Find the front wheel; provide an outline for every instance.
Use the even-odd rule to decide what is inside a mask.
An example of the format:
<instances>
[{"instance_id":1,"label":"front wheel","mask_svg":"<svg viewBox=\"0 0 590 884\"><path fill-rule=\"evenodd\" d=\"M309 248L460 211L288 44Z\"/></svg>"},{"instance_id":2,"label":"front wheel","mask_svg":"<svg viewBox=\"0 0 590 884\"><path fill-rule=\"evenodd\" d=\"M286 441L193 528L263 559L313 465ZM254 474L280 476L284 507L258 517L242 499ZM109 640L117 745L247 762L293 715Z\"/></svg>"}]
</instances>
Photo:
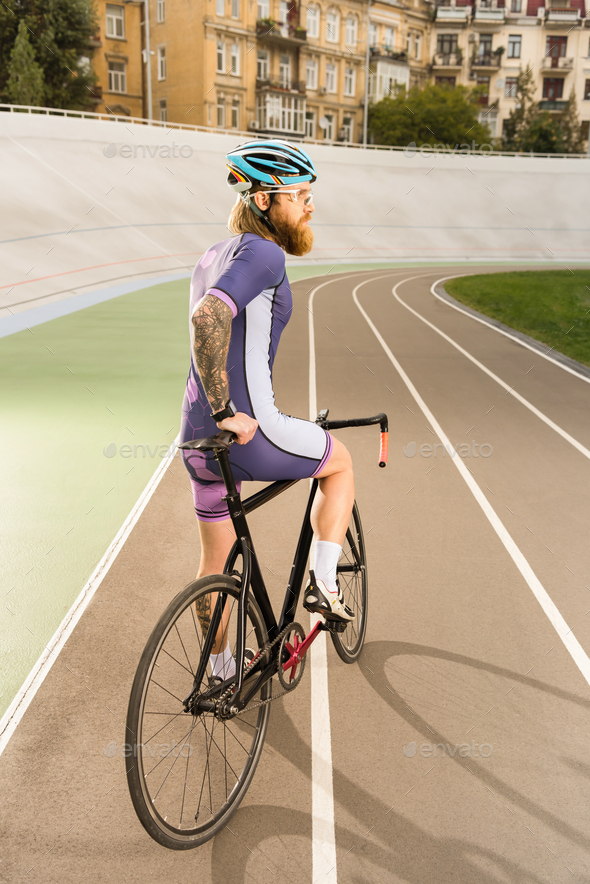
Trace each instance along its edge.
<instances>
[{"instance_id":1,"label":"front wheel","mask_svg":"<svg viewBox=\"0 0 590 884\"><path fill-rule=\"evenodd\" d=\"M343 632L329 631L338 655L346 663L354 663L360 655L364 643L367 625L368 599L368 582L365 543L358 507L355 501L343 546L342 553L337 566L337 576L344 598L344 602L355 612L355 619L348 624Z\"/></svg>"},{"instance_id":2,"label":"front wheel","mask_svg":"<svg viewBox=\"0 0 590 884\"><path fill-rule=\"evenodd\" d=\"M225 826L245 795L261 755L271 705L262 705L229 719L224 719L211 708L193 714L184 711L183 701L193 690L209 695L214 683L208 655L201 685L195 684L204 643L218 602L222 617L214 642L222 646L228 643L231 653L235 656L239 591L237 581L228 575L206 576L190 584L172 600L153 631L142 655L133 685L129 703L126 734L134 749L127 761L127 777L131 798L140 821L151 837L165 847L179 850L197 847L212 837ZM249 598L246 626L246 645L256 653L264 647L267 630L255 599ZM252 701L252 706L270 697L270 682L266 682Z\"/></svg>"}]
</instances>

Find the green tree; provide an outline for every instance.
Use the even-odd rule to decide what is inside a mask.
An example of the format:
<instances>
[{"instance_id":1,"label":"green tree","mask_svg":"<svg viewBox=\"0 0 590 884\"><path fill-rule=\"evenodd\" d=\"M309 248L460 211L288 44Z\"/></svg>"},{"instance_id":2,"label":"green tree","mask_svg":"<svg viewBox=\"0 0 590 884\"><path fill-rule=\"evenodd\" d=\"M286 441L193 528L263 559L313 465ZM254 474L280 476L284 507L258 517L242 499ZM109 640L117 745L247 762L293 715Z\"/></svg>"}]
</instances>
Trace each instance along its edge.
<instances>
[{"instance_id":1,"label":"green tree","mask_svg":"<svg viewBox=\"0 0 590 884\"><path fill-rule=\"evenodd\" d=\"M517 105L511 112L503 127L502 145L505 150L541 153L584 153L584 146L575 95L573 89L562 113L558 114L541 111L533 98L535 89L532 70L519 73L517 81Z\"/></svg>"},{"instance_id":2,"label":"green tree","mask_svg":"<svg viewBox=\"0 0 590 884\"><path fill-rule=\"evenodd\" d=\"M41 67L45 90L45 102L46 106L70 109L91 109L97 102L93 94L97 79L93 71L85 66L83 59L91 54L90 42L97 29L97 18L92 0L4 0L0 5L0 44L3 48L0 58L0 95L1 99L16 102L7 89L11 72L7 58L11 58L11 51L15 45L22 21L27 26L29 40L36 62Z\"/></svg>"},{"instance_id":3,"label":"green tree","mask_svg":"<svg viewBox=\"0 0 590 884\"><path fill-rule=\"evenodd\" d=\"M29 40L29 34L25 21L21 19L14 45L10 55L10 62L8 68L8 77L6 91L9 99L13 104L42 106L45 89L42 69L35 59L34 51Z\"/></svg>"},{"instance_id":4,"label":"green tree","mask_svg":"<svg viewBox=\"0 0 590 884\"><path fill-rule=\"evenodd\" d=\"M401 146L411 144L448 145L452 148L471 145L472 141L477 146L491 142L489 128L478 122L480 91L460 86L452 88L428 83L424 88L414 87L407 92L402 88L394 97L386 98L369 108L368 128L373 143Z\"/></svg>"},{"instance_id":5,"label":"green tree","mask_svg":"<svg viewBox=\"0 0 590 884\"><path fill-rule=\"evenodd\" d=\"M581 130L581 124L579 118L575 93L572 87L568 101L562 115L560 116L559 123L561 133L563 153L584 153L584 141Z\"/></svg>"},{"instance_id":6,"label":"green tree","mask_svg":"<svg viewBox=\"0 0 590 884\"><path fill-rule=\"evenodd\" d=\"M502 146L504 150L517 152L526 149L531 149L523 147L527 132L539 114L539 109L533 99L535 88L533 81L532 68L525 72L521 70L517 78L516 97L517 101L509 116L504 123L502 137Z\"/></svg>"}]
</instances>

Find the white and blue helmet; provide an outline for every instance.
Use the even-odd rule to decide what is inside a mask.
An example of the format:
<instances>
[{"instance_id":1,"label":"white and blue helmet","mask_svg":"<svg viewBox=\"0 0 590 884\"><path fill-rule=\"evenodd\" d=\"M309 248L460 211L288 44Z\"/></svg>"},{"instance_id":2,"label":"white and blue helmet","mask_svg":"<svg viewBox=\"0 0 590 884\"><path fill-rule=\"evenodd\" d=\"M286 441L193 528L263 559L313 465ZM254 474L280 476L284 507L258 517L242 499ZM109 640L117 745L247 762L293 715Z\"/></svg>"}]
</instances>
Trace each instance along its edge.
<instances>
[{"instance_id":1,"label":"white and blue helmet","mask_svg":"<svg viewBox=\"0 0 590 884\"><path fill-rule=\"evenodd\" d=\"M317 177L317 172L311 159L303 149L296 145L279 139L265 141L261 140L244 143L227 154L228 186L237 193L245 195L256 183L273 189L305 182L314 182Z\"/></svg>"}]
</instances>

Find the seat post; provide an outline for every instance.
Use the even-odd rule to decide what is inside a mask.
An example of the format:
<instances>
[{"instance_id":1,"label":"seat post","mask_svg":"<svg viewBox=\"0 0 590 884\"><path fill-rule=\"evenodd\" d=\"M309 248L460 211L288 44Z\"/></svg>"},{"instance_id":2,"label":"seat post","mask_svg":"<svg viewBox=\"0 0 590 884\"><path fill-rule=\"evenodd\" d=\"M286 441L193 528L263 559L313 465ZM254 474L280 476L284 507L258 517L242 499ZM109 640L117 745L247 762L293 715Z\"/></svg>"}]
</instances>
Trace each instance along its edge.
<instances>
[{"instance_id":1,"label":"seat post","mask_svg":"<svg viewBox=\"0 0 590 884\"><path fill-rule=\"evenodd\" d=\"M241 497L236 487L235 481L229 460L229 451L225 448L220 448L215 450L215 459L219 462L221 474L228 493L222 498L227 502L228 506L229 514L235 529L237 538L244 537L250 538L245 512L242 504Z\"/></svg>"}]
</instances>

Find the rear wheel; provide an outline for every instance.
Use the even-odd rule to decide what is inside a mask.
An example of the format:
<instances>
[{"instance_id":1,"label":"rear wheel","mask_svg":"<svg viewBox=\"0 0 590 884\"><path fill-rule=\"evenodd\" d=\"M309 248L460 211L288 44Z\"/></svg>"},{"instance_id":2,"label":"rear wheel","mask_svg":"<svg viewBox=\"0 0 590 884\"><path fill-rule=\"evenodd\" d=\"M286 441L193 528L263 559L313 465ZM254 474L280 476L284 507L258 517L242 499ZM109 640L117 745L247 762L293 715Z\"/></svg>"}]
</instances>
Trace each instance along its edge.
<instances>
[{"instance_id":1,"label":"rear wheel","mask_svg":"<svg viewBox=\"0 0 590 884\"><path fill-rule=\"evenodd\" d=\"M329 631L336 650L341 659L346 663L354 663L360 654L364 643L367 625L368 593L367 567L364 537L358 508L355 502L343 546L342 553L337 566L337 576L344 598L344 602L355 612L355 619L348 624L342 632Z\"/></svg>"},{"instance_id":2,"label":"rear wheel","mask_svg":"<svg viewBox=\"0 0 590 884\"><path fill-rule=\"evenodd\" d=\"M165 847L182 850L199 846L223 828L237 809L250 783L262 751L270 710L268 703L229 719L220 718L213 708L193 714L184 711L183 701L195 687L198 693L217 698L208 655L201 684L195 684L203 647L219 595L221 599L218 610L224 612L214 641L223 645L228 639L231 652L235 655L239 590L235 579L224 574L204 577L188 585L169 605L152 633L141 658L130 697L127 721L127 743L132 742L133 751L128 763L127 779L132 800L139 819L151 837ZM263 648L266 635L263 618L254 599L250 598L247 611L246 645L256 653ZM270 697L270 681L250 700L252 704ZM202 705L214 707L214 701Z\"/></svg>"}]
</instances>

